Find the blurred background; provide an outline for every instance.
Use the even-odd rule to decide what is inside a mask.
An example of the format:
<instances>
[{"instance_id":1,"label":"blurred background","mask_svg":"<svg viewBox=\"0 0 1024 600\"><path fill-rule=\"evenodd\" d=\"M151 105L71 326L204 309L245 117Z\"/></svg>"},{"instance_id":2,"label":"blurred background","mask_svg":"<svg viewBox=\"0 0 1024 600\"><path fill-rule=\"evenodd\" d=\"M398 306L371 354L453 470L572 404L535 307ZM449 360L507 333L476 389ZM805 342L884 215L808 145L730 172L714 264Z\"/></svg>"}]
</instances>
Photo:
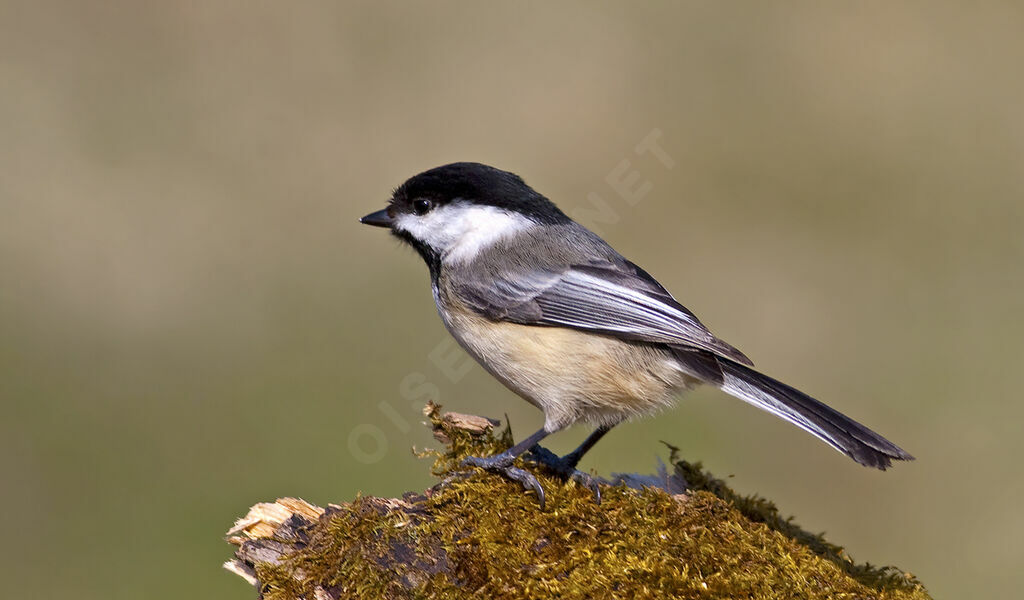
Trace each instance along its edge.
<instances>
[{"instance_id":1,"label":"blurred background","mask_svg":"<svg viewBox=\"0 0 1024 600\"><path fill-rule=\"evenodd\" d=\"M452 410L509 418L517 435L535 430L542 416L466 360L450 342L434 310L424 264L382 231L358 225L357 218L383 206L392 189L414 173L454 160L475 160L515 171L656 276L720 336L741 348L762 368L875 428L919 457L884 474L862 468L802 432L717 391L701 389L667 414L617 428L583 462L599 472L652 470L666 439L743 491L763 494L864 561L895 564L920 576L937 597L1006 597L1019 590L1024 528L1020 382L1024 345L1024 7L1019 3L690 3L430 4L227 2L1 2L0 7L0 499L0 569L8 597L147 598L254 598L254 590L219 566L233 552L221 535L251 504L291 494L319 504L425 488L432 480L409 448L433 445L418 410L429 397ZM629 203L608 182L627 175L650 192ZM576 428L550 441L558 452L573 448L587 432ZM666 156L635 151L652 134Z\"/></svg>"}]
</instances>

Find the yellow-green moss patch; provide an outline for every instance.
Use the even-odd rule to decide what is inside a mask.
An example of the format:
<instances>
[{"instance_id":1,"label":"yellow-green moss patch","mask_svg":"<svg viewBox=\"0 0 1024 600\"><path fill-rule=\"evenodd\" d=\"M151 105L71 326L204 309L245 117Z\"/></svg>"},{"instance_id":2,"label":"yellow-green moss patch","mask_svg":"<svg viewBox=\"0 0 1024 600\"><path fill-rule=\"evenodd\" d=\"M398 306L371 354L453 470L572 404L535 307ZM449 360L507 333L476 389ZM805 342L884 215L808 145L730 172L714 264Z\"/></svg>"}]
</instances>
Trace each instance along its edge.
<instances>
[{"instance_id":1,"label":"yellow-green moss patch","mask_svg":"<svg viewBox=\"0 0 1024 600\"><path fill-rule=\"evenodd\" d=\"M622 486L606 488L602 505L596 505L590 491L535 471L548 493L547 509L541 512L535 497L502 478L482 472L450 480L423 495L409 494L403 499L360 498L342 507L329 507L317 523L311 523L291 554L279 565L256 565L265 598L461 598L475 596L482 598L852 598L923 599L929 597L918 581L896 569L853 564L840 548L796 526L764 498L740 496L695 465L675 460L677 472L691 487L687 494L674 496L660 489L633 490ZM435 406L428 416L447 448L435 454L434 474L446 479L463 456L489 454L510 445L509 433L472 435L442 420Z\"/></svg>"}]
</instances>

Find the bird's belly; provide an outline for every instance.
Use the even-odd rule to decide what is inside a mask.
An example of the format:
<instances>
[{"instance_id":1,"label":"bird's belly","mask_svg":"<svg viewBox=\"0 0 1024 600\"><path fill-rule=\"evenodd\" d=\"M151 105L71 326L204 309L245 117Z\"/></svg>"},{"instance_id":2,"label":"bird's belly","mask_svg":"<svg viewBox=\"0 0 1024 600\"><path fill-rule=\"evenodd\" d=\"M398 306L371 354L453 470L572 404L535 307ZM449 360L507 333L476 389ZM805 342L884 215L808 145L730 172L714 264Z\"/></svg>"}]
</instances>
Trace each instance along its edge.
<instances>
[{"instance_id":1,"label":"bird's belly","mask_svg":"<svg viewBox=\"0 0 1024 600\"><path fill-rule=\"evenodd\" d=\"M668 350L652 345L625 341L607 336L585 333L568 328L531 326L492 321L470 314L451 315L442 313L445 323L461 345L493 375L512 390L544 411L548 428L554 430L582 420L597 424L613 424L633 416L649 413L670 405L678 392L697 382L680 371Z\"/></svg>"}]
</instances>

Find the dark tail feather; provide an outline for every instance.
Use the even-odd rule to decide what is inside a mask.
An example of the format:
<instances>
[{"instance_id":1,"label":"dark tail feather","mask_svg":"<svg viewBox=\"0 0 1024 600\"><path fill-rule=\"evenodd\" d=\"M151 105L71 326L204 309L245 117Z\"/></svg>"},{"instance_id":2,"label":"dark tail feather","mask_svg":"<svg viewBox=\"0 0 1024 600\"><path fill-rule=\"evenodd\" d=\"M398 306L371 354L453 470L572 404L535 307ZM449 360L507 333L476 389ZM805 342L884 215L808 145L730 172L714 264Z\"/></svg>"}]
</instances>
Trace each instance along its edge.
<instances>
[{"instance_id":1,"label":"dark tail feather","mask_svg":"<svg viewBox=\"0 0 1024 600\"><path fill-rule=\"evenodd\" d=\"M680 349L676 353L683 367L692 375L719 387L728 393L800 427L861 464L883 470L890 466L892 460L911 460L915 458L880 435L822 403L792 387L731 360L705 352Z\"/></svg>"}]
</instances>

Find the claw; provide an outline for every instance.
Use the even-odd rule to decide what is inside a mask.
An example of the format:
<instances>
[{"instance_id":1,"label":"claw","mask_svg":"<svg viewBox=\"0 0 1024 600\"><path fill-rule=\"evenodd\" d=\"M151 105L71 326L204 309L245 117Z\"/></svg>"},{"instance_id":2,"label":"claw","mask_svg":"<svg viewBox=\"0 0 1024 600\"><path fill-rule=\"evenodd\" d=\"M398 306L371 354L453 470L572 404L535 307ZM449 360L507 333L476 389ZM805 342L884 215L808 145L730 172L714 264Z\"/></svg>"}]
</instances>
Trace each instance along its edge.
<instances>
[{"instance_id":1,"label":"claw","mask_svg":"<svg viewBox=\"0 0 1024 600\"><path fill-rule=\"evenodd\" d=\"M535 445L530 451L529 456L536 462L552 471L564 480L571 480L591 490L598 505L600 505L602 499L600 487L602 480L587 473L575 469L575 462L569 457L561 458L545 448Z\"/></svg>"},{"instance_id":2,"label":"claw","mask_svg":"<svg viewBox=\"0 0 1024 600\"><path fill-rule=\"evenodd\" d=\"M570 479L583 486L590 489L594 496L595 502L598 506L601 504L602 499L600 487L600 480L584 472L574 469L573 473L569 477Z\"/></svg>"},{"instance_id":3,"label":"claw","mask_svg":"<svg viewBox=\"0 0 1024 600\"><path fill-rule=\"evenodd\" d=\"M531 473L525 470L514 467L509 467L500 473L506 477L521 484L524 490L528 491L532 490L536 493L541 510L544 510L546 502L545 493L538 479Z\"/></svg>"},{"instance_id":4,"label":"claw","mask_svg":"<svg viewBox=\"0 0 1024 600\"><path fill-rule=\"evenodd\" d=\"M519 483L525 491L534 491L537 496L541 510L545 509L546 499L544 491L539 481L533 474L525 470L513 466L514 456L503 453L488 457L467 457L462 461L461 465L481 468L491 472L497 473L512 481Z\"/></svg>"}]
</instances>

